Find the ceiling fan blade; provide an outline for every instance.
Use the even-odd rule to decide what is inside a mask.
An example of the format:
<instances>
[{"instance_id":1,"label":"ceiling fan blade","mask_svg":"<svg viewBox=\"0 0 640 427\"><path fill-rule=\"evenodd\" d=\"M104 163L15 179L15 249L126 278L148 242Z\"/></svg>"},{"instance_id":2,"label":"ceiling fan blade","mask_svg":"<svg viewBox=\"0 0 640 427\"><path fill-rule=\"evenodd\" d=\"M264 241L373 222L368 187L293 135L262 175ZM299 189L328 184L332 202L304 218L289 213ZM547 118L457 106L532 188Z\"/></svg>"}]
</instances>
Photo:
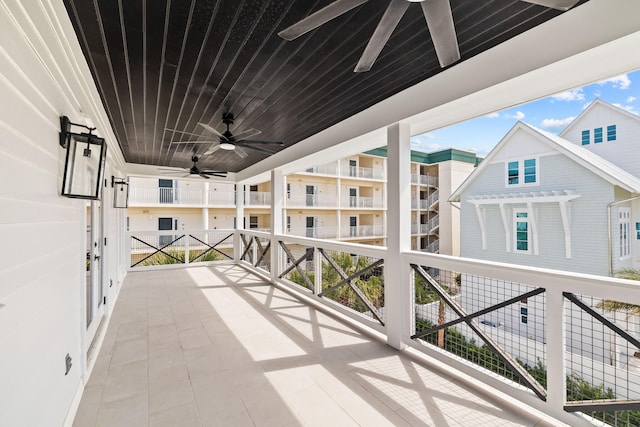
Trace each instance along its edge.
<instances>
[{"instance_id":1,"label":"ceiling fan blade","mask_svg":"<svg viewBox=\"0 0 640 427\"><path fill-rule=\"evenodd\" d=\"M227 172L219 171L202 171L201 174L204 174L210 176L223 177L223 178L227 176Z\"/></svg>"},{"instance_id":2,"label":"ceiling fan blade","mask_svg":"<svg viewBox=\"0 0 640 427\"><path fill-rule=\"evenodd\" d=\"M391 1L374 32L369 41L359 61L353 72L364 72L369 71L389 39L399 22L402 18L410 3L405 0L391 0Z\"/></svg>"},{"instance_id":3,"label":"ceiling fan blade","mask_svg":"<svg viewBox=\"0 0 640 427\"><path fill-rule=\"evenodd\" d=\"M218 144L212 147L202 154L203 156L208 155L213 153L219 149L220 149L220 145Z\"/></svg>"},{"instance_id":4,"label":"ceiling fan blade","mask_svg":"<svg viewBox=\"0 0 640 427\"><path fill-rule=\"evenodd\" d=\"M563 11L567 11L576 4L580 0L521 0L530 3L552 8Z\"/></svg>"},{"instance_id":5,"label":"ceiling fan blade","mask_svg":"<svg viewBox=\"0 0 640 427\"><path fill-rule=\"evenodd\" d=\"M460 59L460 55L455 28L450 5L449 0L431 0L420 2L429 30L441 67L443 68L456 62Z\"/></svg>"},{"instance_id":6,"label":"ceiling fan blade","mask_svg":"<svg viewBox=\"0 0 640 427\"><path fill-rule=\"evenodd\" d=\"M234 135L234 139L237 141L244 140L253 136L255 136L261 133L261 131L256 129L248 129L244 131Z\"/></svg>"},{"instance_id":7,"label":"ceiling fan blade","mask_svg":"<svg viewBox=\"0 0 640 427\"><path fill-rule=\"evenodd\" d=\"M343 14L356 7L368 1L369 0L337 0L287 28L279 32L278 35L287 41L291 41L304 34Z\"/></svg>"},{"instance_id":8,"label":"ceiling fan blade","mask_svg":"<svg viewBox=\"0 0 640 427\"><path fill-rule=\"evenodd\" d=\"M200 176L206 179L210 179L208 175L207 177L207 174L200 172L202 173L197 174Z\"/></svg>"},{"instance_id":9,"label":"ceiling fan blade","mask_svg":"<svg viewBox=\"0 0 640 427\"><path fill-rule=\"evenodd\" d=\"M260 147L251 145L240 145L244 148L250 149L256 151L270 155L276 154L273 152ZM236 150L238 150L238 147L240 146L236 146Z\"/></svg>"},{"instance_id":10,"label":"ceiling fan blade","mask_svg":"<svg viewBox=\"0 0 640 427\"><path fill-rule=\"evenodd\" d=\"M221 138L228 139L225 137L219 132L212 127L207 124L199 122L198 125L202 126L203 128Z\"/></svg>"},{"instance_id":11,"label":"ceiling fan blade","mask_svg":"<svg viewBox=\"0 0 640 427\"><path fill-rule=\"evenodd\" d=\"M284 146L284 142L280 141L270 141L250 140L243 140L239 141L236 141L236 144L239 144L243 146L247 146L251 144L265 145L269 145Z\"/></svg>"},{"instance_id":12,"label":"ceiling fan blade","mask_svg":"<svg viewBox=\"0 0 640 427\"><path fill-rule=\"evenodd\" d=\"M243 158L243 159L248 157L248 153L241 148L239 147L237 145L233 151L240 157Z\"/></svg>"},{"instance_id":13,"label":"ceiling fan blade","mask_svg":"<svg viewBox=\"0 0 640 427\"><path fill-rule=\"evenodd\" d=\"M196 140L192 141L172 141L169 143L174 144L210 144L215 143L218 141L208 140Z\"/></svg>"}]
</instances>

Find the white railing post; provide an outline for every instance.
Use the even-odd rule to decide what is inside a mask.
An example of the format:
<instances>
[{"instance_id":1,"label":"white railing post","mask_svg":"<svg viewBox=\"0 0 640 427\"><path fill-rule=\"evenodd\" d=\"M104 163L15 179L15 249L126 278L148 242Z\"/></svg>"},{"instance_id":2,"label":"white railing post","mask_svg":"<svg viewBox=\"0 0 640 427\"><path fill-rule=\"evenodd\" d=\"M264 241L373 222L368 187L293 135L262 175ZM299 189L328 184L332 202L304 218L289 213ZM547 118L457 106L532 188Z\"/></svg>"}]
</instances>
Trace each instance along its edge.
<instances>
[{"instance_id":1,"label":"white railing post","mask_svg":"<svg viewBox=\"0 0 640 427\"><path fill-rule=\"evenodd\" d=\"M234 261L238 263L242 254L242 248L240 235L240 231L244 229L243 223L244 215L244 194L243 185L239 184L236 184L236 190L235 194L236 200L236 214L234 242Z\"/></svg>"},{"instance_id":2,"label":"white railing post","mask_svg":"<svg viewBox=\"0 0 640 427\"><path fill-rule=\"evenodd\" d=\"M564 352L565 350L565 337L564 300L562 293L562 289L558 287L546 287L546 319L545 317L547 336L547 398L546 403L549 407L549 414L556 417L560 417L564 412L563 408L566 397L565 393L566 377Z\"/></svg>"},{"instance_id":3,"label":"white railing post","mask_svg":"<svg viewBox=\"0 0 640 427\"><path fill-rule=\"evenodd\" d=\"M410 230L411 218L410 193L411 189L410 160L410 130L408 124L397 123L387 127L388 155L388 195L387 224L388 230L387 253L384 265L385 287L385 320L387 335L387 343L394 348L401 349L406 346L405 340L409 340L412 311L409 292L411 276L409 263L402 257L402 252L410 251Z\"/></svg>"},{"instance_id":4,"label":"white railing post","mask_svg":"<svg viewBox=\"0 0 640 427\"><path fill-rule=\"evenodd\" d=\"M271 198L270 202L271 208L271 229L270 252L271 266L270 271L272 284L276 282L279 274L278 271L279 261L278 238L275 236L284 234L284 205L285 181L281 170L271 170Z\"/></svg>"}]
</instances>

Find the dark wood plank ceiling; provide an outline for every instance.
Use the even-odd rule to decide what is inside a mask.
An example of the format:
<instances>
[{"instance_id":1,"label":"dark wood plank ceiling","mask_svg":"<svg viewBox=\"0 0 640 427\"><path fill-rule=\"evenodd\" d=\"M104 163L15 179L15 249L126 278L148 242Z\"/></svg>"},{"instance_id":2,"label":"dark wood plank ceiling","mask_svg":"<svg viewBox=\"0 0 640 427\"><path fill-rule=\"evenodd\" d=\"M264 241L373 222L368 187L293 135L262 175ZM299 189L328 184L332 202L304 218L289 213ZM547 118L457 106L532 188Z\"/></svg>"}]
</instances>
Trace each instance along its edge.
<instances>
[{"instance_id":1,"label":"dark wood plank ceiling","mask_svg":"<svg viewBox=\"0 0 640 427\"><path fill-rule=\"evenodd\" d=\"M263 131L257 139L282 141L288 147L376 103L441 71L420 6L411 5L371 70L365 73L354 73L353 69L390 0L371 0L292 42L282 40L276 33L328 4L333 0L190 0L64 0L119 143L127 162L167 166L190 166L191 154L204 152L211 146L200 144L171 144L186 137L164 129L177 129L204 135L202 139L218 140L196 124L202 121L223 132L222 113L229 110L237 117L232 132L253 128ZM559 11L517 0L450 0L463 61L558 15ZM235 172L263 159L265 154L247 149L248 157L243 159L232 151L219 150L201 159L200 166Z\"/></svg>"}]
</instances>

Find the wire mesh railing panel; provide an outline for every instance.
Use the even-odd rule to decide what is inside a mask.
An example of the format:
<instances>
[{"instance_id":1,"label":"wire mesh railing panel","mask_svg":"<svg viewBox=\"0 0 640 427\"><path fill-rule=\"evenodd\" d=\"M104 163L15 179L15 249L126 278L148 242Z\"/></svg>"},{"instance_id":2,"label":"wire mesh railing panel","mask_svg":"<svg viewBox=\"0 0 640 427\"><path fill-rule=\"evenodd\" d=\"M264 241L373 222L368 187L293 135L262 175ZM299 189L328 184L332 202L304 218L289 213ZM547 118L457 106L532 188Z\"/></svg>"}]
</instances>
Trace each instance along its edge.
<instances>
[{"instance_id":1,"label":"wire mesh railing panel","mask_svg":"<svg viewBox=\"0 0 640 427\"><path fill-rule=\"evenodd\" d=\"M253 236L244 233L240 233L240 260L249 262L252 266L254 263L254 253L253 249L254 243Z\"/></svg>"},{"instance_id":2,"label":"wire mesh railing panel","mask_svg":"<svg viewBox=\"0 0 640 427\"><path fill-rule=\"evenodd\" d=\"M292 243L285 243L280 240L279 245L281 265L279 271L279 277L287 280L313 292L315 285L315 258L316 254L314 248Z\"/></svg>"},{"instance_id":3,"label":"wire mesh railing panel","mask_svg":"<svg viewBox=\"0 0 640 427\"><path fill-rule=\"evenodd\" d=\"M189 243L189 263L207 262L229 260L233 260L234 253L233 240L234 233L227 231L208 230L197 232L191 232L187 235Z\"/></svg>"},{"instance_id":4,"label":"wire mesh railing panel","mask_svg":"<svg viewBox=\"0 0 640 427\"><path fill-rule=\"evenodd\" d=\"M422 266L412 265L414 277L415 334L411 337L429 346L433 346L450 353L492 373L516 382L533 390L543 400L546 395L545 290L524 284Z\"/></svg>"},{"instance_id":5,"label":"wire mesh railing panel","mask_svg":"<svg viewBox=\"0 0 640 427\"><path fill-rule=\"evenodd\" d=\"M256 262L254 266L265 271L270 272L271 270L271 262L270 255L271 251L270 244L270 238L266 237L262 237L254 236L254 243L256 246Z\"/></svg>"},{"instance_id":6,"label":"wire mesh railing panel","mask_svg":"<svg viewBox=\"0 0 640 427\"><path fill-rule=\"evenodd\" d=\"M375 320L384 325L384 260L372 257L331 250L321 250L322 259L321 274L321 291L319 295L336 302L358 313Z\"/></svg>"},{"instance_id":7,"label":"wire mesh railing panel","mask_svg":"<svg viewBox=\"0 0 640 427\"><path fill-rule=\"evenodd\" d=\"M640 326L638 322L640 315L640 306L626 302L599 299L590 296L564 293L566 303L565 308L565 324L566 408L570 411L581 411L607 424L615 426L640 426Z\"/></svg>"},{"instance_id":8,"label":"wire mesh railing panel","mask_svg":"<svg viewBox=\"0 0 640 427\"><path fill-rule=\"evenodd\" d=\"M130 268L174 264L181 264L185 262L185 246L186 240L184 234L137 233L131 236L131 261Z\"/></svg>"}]
</instances>

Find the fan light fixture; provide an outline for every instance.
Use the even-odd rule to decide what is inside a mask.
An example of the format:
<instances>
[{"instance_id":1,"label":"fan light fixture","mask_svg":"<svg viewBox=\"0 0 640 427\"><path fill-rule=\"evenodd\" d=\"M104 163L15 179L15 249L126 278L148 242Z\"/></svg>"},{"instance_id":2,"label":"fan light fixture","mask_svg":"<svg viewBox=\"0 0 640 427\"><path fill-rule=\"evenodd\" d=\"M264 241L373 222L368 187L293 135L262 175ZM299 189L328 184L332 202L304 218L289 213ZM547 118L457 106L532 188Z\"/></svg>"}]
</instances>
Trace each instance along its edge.
<instances>
[{"instance_id":1,"label":"fan light fixture","mask_svg":"<svg viewBox=\"0 0 640 427\"><path fill-rule=\"evenodd\" d=\"M66 197L96 200L100 199L101 182L106 156L106 148L105 140L92 133L96 128L70 122L68 117L64 116L60 118L61 129L59 136L59 145L67 150L62 185L61 195ZM71 126L81 127L87 129L89 133L74 133L70 131Z\"/></svg>"},{"instance_id":2,"label":"fan light fixture","mask_svg":"<svg viewBox=\"0 0 640 427\"><path fill-rule=\"evenodd\" d=\"M235 149L235 145L230 142L226 141L221 141L219 145L219 146L221 149L230 151Z\"/></svg>"}]
</instances>

